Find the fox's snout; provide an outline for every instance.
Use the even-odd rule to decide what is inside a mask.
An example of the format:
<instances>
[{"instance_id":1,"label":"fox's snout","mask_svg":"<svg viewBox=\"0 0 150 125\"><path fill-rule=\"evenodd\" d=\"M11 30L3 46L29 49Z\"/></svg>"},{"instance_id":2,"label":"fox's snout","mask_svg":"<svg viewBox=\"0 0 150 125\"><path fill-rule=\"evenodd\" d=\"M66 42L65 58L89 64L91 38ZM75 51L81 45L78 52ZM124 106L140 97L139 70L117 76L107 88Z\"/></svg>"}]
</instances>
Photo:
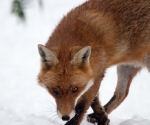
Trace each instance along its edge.
<instances>
[{"instance_id":1,"label":"fox's snout","mask_svg":"<svg viewBox=\"0 0 150 125\"><path fill-rule=\"evenodd\" d=\"M75 115L75 111L73 110L72 109L71 113L61 113L58 109L57 113L60 118L64 121L68 121L74 117Z\"/></svg>"}]
</instances>

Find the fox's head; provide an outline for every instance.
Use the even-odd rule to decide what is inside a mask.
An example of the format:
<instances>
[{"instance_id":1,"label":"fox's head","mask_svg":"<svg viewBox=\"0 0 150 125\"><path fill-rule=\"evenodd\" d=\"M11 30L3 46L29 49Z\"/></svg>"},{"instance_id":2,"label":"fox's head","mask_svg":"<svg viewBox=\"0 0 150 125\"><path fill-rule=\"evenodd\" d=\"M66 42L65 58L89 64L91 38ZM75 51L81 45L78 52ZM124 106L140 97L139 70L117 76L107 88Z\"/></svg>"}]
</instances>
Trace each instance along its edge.
<instances>
[{"instance_id":1,"label":"fox's head","mask_svg":"<svg viewBox=\"0 0 150 125\"><path fill-rule=\"evenodd\" d=\"M82 97L82 96L93 84L93 79L92 81L93 73L93 72L90 66L90 62L91 48L90 46L82 47L84 48L72 49L68 50L68 52L64 53L50 48L46 48L46 47L42 45L38 45L39 53L41 57L41 68L40 72L38 76L38 80L39 84L45 87L54 98L56 102L57 106L57 113L60 118L65 121L67 121L73 117L74 117L75 113L75 107L78 103Z\"/></svg>"}]
</instances>

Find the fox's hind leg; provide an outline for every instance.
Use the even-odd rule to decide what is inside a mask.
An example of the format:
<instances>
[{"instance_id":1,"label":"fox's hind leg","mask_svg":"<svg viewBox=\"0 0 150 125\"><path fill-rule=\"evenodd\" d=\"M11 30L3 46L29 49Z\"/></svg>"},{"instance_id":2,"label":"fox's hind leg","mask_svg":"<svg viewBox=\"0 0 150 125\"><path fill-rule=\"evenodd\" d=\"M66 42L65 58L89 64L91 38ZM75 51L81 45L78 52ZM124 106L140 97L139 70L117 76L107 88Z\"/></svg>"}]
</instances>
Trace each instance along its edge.
<instances>
[{"instance_id":1,"label":"fox's hind leg","mask_svg":"<svg viewBox=\"0 0 150 125\"><path fill-rule=\"evenodd\" d=\"M144 57L144 63L149 71L150 73L150 53L148 54Z\"/></svg>"},{"instance_id":2,"label":"fox's hind leg","mask_svg":"<svg viewBox=\"0 0 150 125\"><path fill-rule=\"evenodd\" d=\"M108 114L110 113L121 104L121 102L125 99L128 94L130 85L132 81L132 80L137 73L139 70L140 72L141 67L137 67L132 65L118 65L117 68L118 80L116 89L114 93L114 95L108 103L104 106L105 110Z\"/></svg>"}]
</instances>

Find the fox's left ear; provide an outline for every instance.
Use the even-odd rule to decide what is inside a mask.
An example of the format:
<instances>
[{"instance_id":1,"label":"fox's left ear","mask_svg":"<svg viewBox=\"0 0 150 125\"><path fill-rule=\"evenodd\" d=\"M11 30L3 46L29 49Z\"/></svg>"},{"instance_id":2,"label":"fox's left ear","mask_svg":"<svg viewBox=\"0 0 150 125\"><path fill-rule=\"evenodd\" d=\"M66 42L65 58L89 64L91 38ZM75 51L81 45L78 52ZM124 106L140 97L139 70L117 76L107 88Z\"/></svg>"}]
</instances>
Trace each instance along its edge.
<instances>
[{"instance_id":1,"label":"fox's left ear","mask_svg":"<svg viewBox=\"0 0 150 125\"><path fill-rule=\"evenodd\" d=\"M39 53L41 57L42 61L43 62L49 65L50 66L55 66L58 62L58 60L56 56L53 52L53 51L40 44L38 46Z\"/></svg>"},{"instance_id":2,"label":"fox's left ear","mask_svg":"<svg viewBox=\"0 0 150 125\"><path fill-rule=\"evenodd\" d=\"M87 46L83 48L78 51L75 55L71 61L72 66L73 65L77 65L88 64L89 63L89 59L91 54L91 46Z\"/></svg>"}]
</instances>

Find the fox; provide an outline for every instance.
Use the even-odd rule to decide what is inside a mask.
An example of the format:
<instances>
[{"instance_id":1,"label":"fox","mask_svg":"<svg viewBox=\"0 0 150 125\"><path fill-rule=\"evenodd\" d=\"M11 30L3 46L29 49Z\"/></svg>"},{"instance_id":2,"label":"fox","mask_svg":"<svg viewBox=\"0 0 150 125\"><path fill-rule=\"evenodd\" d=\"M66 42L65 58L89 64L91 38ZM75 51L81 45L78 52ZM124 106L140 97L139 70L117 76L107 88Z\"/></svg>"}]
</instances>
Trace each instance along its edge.
<instances>
[{"instance_id":1,"label":"fox","mask_svg":"<svg viewBox=\"0 0 150 125\"><path fill-rule=\"evenodd\" d=\"M150 71L150 0L89 0L76 7L66 14L60 21L52 33L45 45L39 44L38 49L41 61L40 71L38 75L38 83L45 88L55 100L58 116L64 121L66 121L65 125L80 125L83 118L89 107L91 106L93 113L87 115L87 122L96 123L99 125L109 125L110 121L108 115L120 105L125 99L127 97L132 80L141 69L145 67ZM117 66L117 72L118 78L116 88L112 97L106 105L102 106L99 97L99 89L102 81L105 75L106 69L112 66Z\"/></svg>"}]
</instances>

